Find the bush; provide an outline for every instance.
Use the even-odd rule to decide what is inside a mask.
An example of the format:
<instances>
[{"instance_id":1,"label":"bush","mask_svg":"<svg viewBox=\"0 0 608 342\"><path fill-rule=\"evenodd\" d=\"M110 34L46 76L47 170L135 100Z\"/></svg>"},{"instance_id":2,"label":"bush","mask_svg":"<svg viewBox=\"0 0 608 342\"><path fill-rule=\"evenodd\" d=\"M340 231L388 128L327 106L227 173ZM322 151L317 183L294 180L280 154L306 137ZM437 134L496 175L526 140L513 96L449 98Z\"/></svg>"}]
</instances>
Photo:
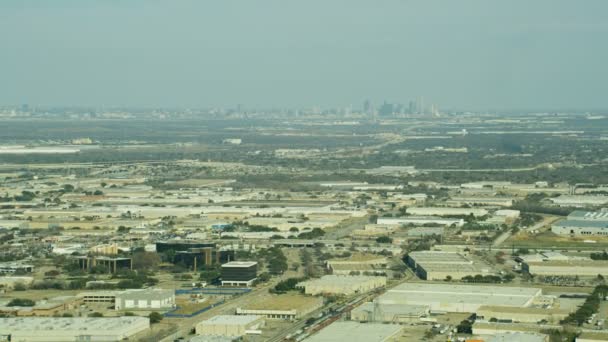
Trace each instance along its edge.
<instances>
[{"instance_id":1,"label":"bush","mask_svg":"<svg viewBox=\"0 0 608 342\"><path fill-rule=\"evenodd\" d=\"M376 239L377 244L378 243L392 243L393 239L387 236L381 236Z\"/></svg>"},{"instance_id":2,"label":"bush","mask_svg":"<svg viewBox=\"0 0 608 342\"><path fill-rule=\"evenodd\" d=\"M151 312L149 315L150 323L153 324L160 322L163 318L163 317L160 313L156 312Z\"/></svg>"},{"instance_id":3,"label":"bush","mask_svg":"<svg viewBox=\"0 0 608 342\"><path fill-rule=\"evenodd\" d=\"M13 288L14 291L25 291L26 289L26 285L20 282L16 282Z\"/></svg>"},{"instance_id":4,"label":"bush","mask_svg":"<svg viewBox=\"0 0 608 342\"><path fill-rule=\"evenodd\" d=\"M29 299L15 298L16 299L12 299L7 305L7 306L12 307L12 306L27 307L31 307L35 305L35 303L34 301Z\"/></svg>"}]
</instances>

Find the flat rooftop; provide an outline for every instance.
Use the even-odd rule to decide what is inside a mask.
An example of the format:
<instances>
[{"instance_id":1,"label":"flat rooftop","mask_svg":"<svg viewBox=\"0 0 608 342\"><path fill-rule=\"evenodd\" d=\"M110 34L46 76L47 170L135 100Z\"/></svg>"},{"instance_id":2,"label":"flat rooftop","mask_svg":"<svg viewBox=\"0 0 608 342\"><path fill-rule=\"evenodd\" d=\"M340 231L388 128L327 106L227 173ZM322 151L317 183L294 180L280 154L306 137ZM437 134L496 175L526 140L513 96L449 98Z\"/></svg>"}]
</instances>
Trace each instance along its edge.
<instances>
[{"instance_id":1,"label":"flat rooftop","mask_svg":"<svg viewBox=\"0 0 608 342\"><path fill-rule=\"evenodd\" d=\"M140 324L144 322L149 322L148 317L126 316L121 317L84 318L76 317L69 318L59 317L27 317L5 318L0 318L0 331L5 331L9 332L16 331L44 331L49 330L64 331L68 330L73 331L115 331L123 329L129 329L135 324Z\"/></svg>"},{"instance_id":2,"label":"flat rooftop","mask_svg":"<svg viewBox=\"0 0 608 342\"><path fill-rule=\"evenodd\" d=\"M314 297L292 294L285 294L283 295L275 295L263 301L258 301L247 304L242 307L244 310L291 310L295 309L296 310L316 305L320 300Z\"/></svg>"},{"instance_id":3,"label":"flat rooftop","mask_svg":"<svg viewBox=\"0 0 608 342\"><path fill-rule=\"evenodd\" d=\"M238 268L243 267L250 267L258 264L254 261L233 261L220 265L223 267L234 267Z\"/></svg>"},{"instance_id":4,"label":"flat rooftop","mask_svg":"<svg viewBox=\"0 0 608 342\"><path fill-rule=\"evenodd\" d=\"M394 303L412 304L429 303L457 303L524 307L536 296L542 293L541 288L491 286L427 283L406 283L393 288L378 298L380 302L389 304Z\"/></svg>"},{"instance_id":5,"label":"flat rooftop","mask_svg":"<svg viewBox=\"0 0 608 342\"><path fill-rule=\"evenodd\" d=\"M371 323L363 323L345 321L343 322L336 322L323 329L318 333L304 340L307 342L334 342L338 341L361 342L378 342L387 341L392 338L398 337L404 326L393 324Z\"/></svg>"},{"instance_id":6,"label":"flat rooftop","mask_svg":"<svg viewBox=\"0 0 608 342\"><path fill-rule=\"evenodd\" d=\"M418 251L409 253L408 256L414 260L417 264L421 264L423 267L430 263L449 264L472 264L473 262L461 254L454 252L432 251Z\"/></svg>"},{"instance_id":7,"label":"flat rooftop","mask_svg":"<svg viewBox=\"0 0 608 342\"><path fill-rule=\"evenodd\" d=\"M206 324L221 325L245 325L256 321L261 319L261 316L255 315L219 315L211 318L200 323L204 325Z\"/></svg>"},{"instance_id":8,"label":"flat rooftop","mask_svg":"<svg viewBox=\"0 0 608 342\"><path fill-rule=\"evenodd\" d=\"M352 255L348 257L340 258L336 258L328 260L329 263L336 262L342 262L346 261L351 262L360 262L376 260L382 261L386 261L386 257L380 255L368 253L352 253Z\"/></svg>"},{"instance_id":9,"label":"flat rooftop","mask_svg":"<svg viewBox=\"0 0 608 342\"><path fill-rule=\"evenodd\" d=\"M355 283L360 283L379 278L374 276L366 276L334 275L327 275L320 278L308 280L301 283L300 284L304 285L308 285L312 284L317 285L321 284L342 285L351 285Z\"/></svg>"}]
</instances>

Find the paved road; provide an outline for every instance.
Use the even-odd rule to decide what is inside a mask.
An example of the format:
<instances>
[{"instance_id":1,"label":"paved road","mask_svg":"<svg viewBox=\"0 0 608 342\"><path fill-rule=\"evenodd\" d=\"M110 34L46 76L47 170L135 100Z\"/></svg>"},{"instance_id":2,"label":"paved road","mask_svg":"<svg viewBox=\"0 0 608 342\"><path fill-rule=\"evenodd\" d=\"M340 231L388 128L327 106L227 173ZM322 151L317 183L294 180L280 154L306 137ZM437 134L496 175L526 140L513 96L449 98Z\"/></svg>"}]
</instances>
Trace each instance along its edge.
<instances>
[{"instance_id":1,"label":"paved road","mask_svg":"<svg viewBox=\"0 0 608 342\"><path fill-rule=\"evenodd\" d=\"M549 225L560 218L555 216L544 216L542 220L532 226L525 228L521 229L527 231L532 231L541 229L541 228ZM496 239L492 242L492 247L498 247L502 245L511 235L511 230L507 230L507 231L503 233Z\"/></svg>"},{"instance_id":2,"label":"paved road","mask_svg":"<svg viewBox=\"0 0 608 342\"><path fill-rule=\"evenodd\" d=\"M369 222L368 216L360 218L353 218L348 221L345 225L330 231L322 238L325 240L337 240L345 237L350 235L354 230L359 229L363 229Z\"/></svg>"}]
</instances>

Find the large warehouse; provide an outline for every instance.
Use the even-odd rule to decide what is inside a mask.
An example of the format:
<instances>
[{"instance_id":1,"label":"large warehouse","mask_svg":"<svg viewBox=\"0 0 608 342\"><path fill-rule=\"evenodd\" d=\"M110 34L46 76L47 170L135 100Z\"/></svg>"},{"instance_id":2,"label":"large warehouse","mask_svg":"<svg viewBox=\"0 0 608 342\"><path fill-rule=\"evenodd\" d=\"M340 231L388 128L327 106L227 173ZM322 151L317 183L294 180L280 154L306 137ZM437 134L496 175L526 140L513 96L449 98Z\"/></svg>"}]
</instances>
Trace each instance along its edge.
<instances>
[{"instance_id":1,"label":"large warehouse","mask_svg":"<svg viewBox=\"0 0 608 342\"><path fill-rule=\"evenodd\" d=\"M352 294L367 292L377 288L384 287L386 284L386 277L376 276L351 276L327 275L317 279L310 280L297 284L297 288L304 288L306 294L314 295L325 294L353 295Z\"/></svg>"},{"instance_id":2,"label":"large warehouse","mask_svg":"<svg viewBox=\"0 0 608 342\"><path fill-rule=\"evenodd\" d=\"M472 215L478 217L484 216L488 214L488 210L477 208L464 208L442 207L411 207L407 209L407 214L417 216L467 216Z\"/></svg>"},{"instance_id":3,"label":"large warehouse","mask_svg":"<svg viewBox=\"0 0 608 342\"><path fill-rule=\"evenodd\" d=\"M478 318L488 321L493 318L499 320L510 320L515 322L532 323L536 323L541 321L545 321L551 324L558 324L570 314L570 310L559 308L527 307L529 308L498 306L486 306L484 305L479 308L476 313Z\"/></svg>"},{"instance_id":4,"label":"large warehouse","mask_svg":"<svg viewBox=\"0 0 608 342\"><path fill-rule=\"evenodd\" d=\"M450 284L412 283L404 283L388 291L377 299L380 304L428 305L431 311L446 312L475 312L483 305L518 307L528 307L536 301L540 301L542 292L540 288L494 286Z\"/></svg>"},{"instance_id":5,"label":"large warehouse","mask_svg":"<svg viewBox=\"0 0 608 342\"><path fill-rule=\"evenodd\" d=\"M196 325L196 333L200 335L225 336L230 337L237 337L245 335L249 331L254 331L263 326L264 322L263 317L252 315L218 315L201 322Z\"/></svg>"},{"instance_id":6,"label":"large warehouse","mask_svg":"<svg viewBox=\"0 0 608 342\"><path fill-rule=\"evenodd\" d=\"M304 340L306 342L334 342L338 341L359 342L381 342L398 341L403 330L403 326L395 324L371 323L361 323L349 321L336 322L323 329L318 333Z\"/></svg>"},{"instance_id":7,"label":"large warehouse","mask_svg":"<svg viewBox=\"0 0 608 342\"><path fill-rule=\"evenodd\" d=\"M139 333L149 329L150 326L148 317L126 316L124 317L84 318L27 317L21 318L0 318L0 339L16 342L38 342L90 341L109 342L120 341L124 339L128 339Z\"/></svg>"},{"instance_id":8,"label":"large warehouse","mask_svg":"<svg viewBox=\"0 0 608 342\"><path fill-rule=\"evenodd\" d=\"M491 272L490 267L482 264L476 263L459 253L452 252L432 251L420 251L409 253L406 260L408 264L421 279L428 280L443 280L449 277L454 280L459 280L466 276L485 275Z\"/></svg>"},{"instance_id":9,"label":"large warehouse","mask_svg":"<svg viewBox=\"0 0 608 342\"><path fill-rule=\"evenodd\" d=\"M393 218L377 218L377 224L388 225L396 225L400 226L415 225L413 226L420 225L433 224L439 226L449 226L454 225L460 227L464 225L465 221L461 218L448 218L433 216L405 216L407 217Z\"/></svg>"},{"instance_id":10,"label":"large warehouse","mask_svg":"<svg viewBox=\"0 0 608 342\"><path fill-rule=\"evenodd\" d=\"M580 235L584 236L595 235L608 235L608 210L604 210L593 212L577 210L568 215L567 219L556 222L551 227L552 232L562 235Z\"/></svg>"},{"instance_id":11,"label":"large warehouse","mask_svg":"<svg viewBox=\"0 0 608 342\"><path fill-rule=\"evenodd\" d=\"M570 276L588 276L595 277L599 274L604 275L608 275L608 261L600 260L551 260L547 261L524 262L522 265L522 270L533 275L537 275Z\"/></svg>"},{"instance_id":12,"label":"large warehouse","mask_svg":"<svg viewBox=\"0 0 608 342\"><path fill-rule=\"evenodd\" d=\"M175 294L174 290L158 289L138 289L134 290L128 290L115 294L115 310L133 310L142 309L146 310L155 309L172 309L175 305Z\"/></svg>"},{"instance_id":13,"label":"large warehouse","mask_svg":"<svg viewBox=\"0 0 608 342\"><path fill-rule=\"evenodd\" d=\"M270 319L282 319L291 320L300 318L313 311L317 310L323 306L323 298L313 297L296 294L286 294L282 295L275 295L270 298L263 301L257 301L249 303L242 307L236 309L236 315L260 315Z\"/></svg>"},{"instance_id":14,"label":"large warehouse","mask_svg":"<svg viewBox=\"0 0 608 342\"><path fill-rule=\"evenodd\" d=\"M351 311L351 319L355 321L368 322L380 322L403 323L418 321L422 317L429 315L429 309L428 305L414 305L392 304L380 304L377 302L366 302Z\"/></svg>"}]
</instances>

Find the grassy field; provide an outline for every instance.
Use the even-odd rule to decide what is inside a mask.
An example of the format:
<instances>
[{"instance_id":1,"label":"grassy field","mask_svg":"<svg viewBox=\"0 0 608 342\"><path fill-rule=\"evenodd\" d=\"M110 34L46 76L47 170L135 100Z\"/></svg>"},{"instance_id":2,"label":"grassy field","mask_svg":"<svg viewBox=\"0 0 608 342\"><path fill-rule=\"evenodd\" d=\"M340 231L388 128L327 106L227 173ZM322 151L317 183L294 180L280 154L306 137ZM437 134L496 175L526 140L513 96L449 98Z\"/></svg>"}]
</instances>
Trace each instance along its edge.
<instances>
[{"instance_id":1,"label":"grassy field","mask_svg":"<svg viewBox=\"0 0 608 342\"><path fill-rule=\"evenodd\" d=\"M608 248L608 238L599 237L587 237L583 238L577 237L561 236L548 231L546 231L536 235L529 234L525 232L521 232L516 235L510 237L507 241L503 243L503 246L515 246L515 248L544 249L562 249L569 248L592 249L599 249Z\"/></svg>"}]
</instances>

